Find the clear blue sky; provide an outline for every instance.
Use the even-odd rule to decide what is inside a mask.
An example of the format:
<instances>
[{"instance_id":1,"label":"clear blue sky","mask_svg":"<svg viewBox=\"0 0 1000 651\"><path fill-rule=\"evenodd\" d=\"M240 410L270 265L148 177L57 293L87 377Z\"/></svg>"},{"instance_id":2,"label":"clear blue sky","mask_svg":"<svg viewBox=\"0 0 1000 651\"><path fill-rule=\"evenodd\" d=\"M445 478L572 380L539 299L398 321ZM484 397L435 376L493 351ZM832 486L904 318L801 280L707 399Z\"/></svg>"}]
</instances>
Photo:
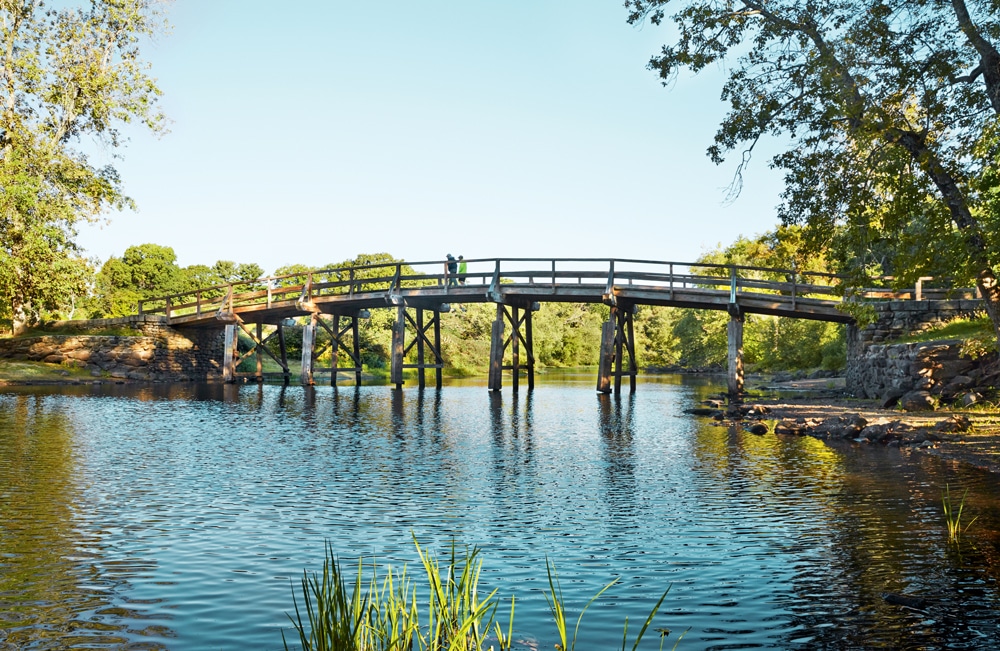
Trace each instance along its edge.
<instances>
[{"instance_id":1,"label":"clear blue sky","mask_svg":"<svg viewBox=\"0 0 1000 651\"><path fill-rule=\"evenodd\" d=\"M712 246L773 229L781 180L759 153L751 166L742 196L731 204L724 201L737 161L716 167L704 154L726 109L719 97L724 74L721 69L696 77L685 73L668 89L645 64L669 38L668 27L630 27L621 0L447 0L362 2L341 0L300 0L288 3L258 0L175 0L168 10L173 30L144 51L162 88L171 133L159 139L136 132L116 164L139 211L111 215L109 225L82 228L79 243L102 261L132 245L150 242L173 247L181 265L210 264L219 259L259 263L267 273L284 264L332 264L361 253L384 252L413 261L443 258L447 252L468 257L626 257L688 261Z\"/></svg>"}]
</instances>

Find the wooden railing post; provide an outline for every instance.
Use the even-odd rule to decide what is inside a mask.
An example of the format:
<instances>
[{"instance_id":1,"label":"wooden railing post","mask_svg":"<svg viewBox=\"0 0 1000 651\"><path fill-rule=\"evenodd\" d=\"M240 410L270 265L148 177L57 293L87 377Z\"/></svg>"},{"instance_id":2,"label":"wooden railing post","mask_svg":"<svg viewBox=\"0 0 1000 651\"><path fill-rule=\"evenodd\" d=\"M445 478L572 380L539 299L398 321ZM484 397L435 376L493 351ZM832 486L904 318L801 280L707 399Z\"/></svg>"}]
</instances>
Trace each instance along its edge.
<instances>
[{"instance_id":1,"label":"wooden railing post","mask_svg":"<svg viewBox=\"0 0 1000 651\"><path fill-rule=\"evenodd\" d=\"M169 297L165 299L165 314L167 318L169 318L171 313L171 300Z\"/></svg>"},{"instance_id":2,"label":"wooden railing post","mask_svg":"<svg viewBox=\"0 0 1000 651\"><path fill-rule=\"evenodd\" d=\"M795 263L793 261L792 266L792 288L791 295L792 309L794 310L796 307L797 283L797 272Z\"/></svg>"}]
</instances>

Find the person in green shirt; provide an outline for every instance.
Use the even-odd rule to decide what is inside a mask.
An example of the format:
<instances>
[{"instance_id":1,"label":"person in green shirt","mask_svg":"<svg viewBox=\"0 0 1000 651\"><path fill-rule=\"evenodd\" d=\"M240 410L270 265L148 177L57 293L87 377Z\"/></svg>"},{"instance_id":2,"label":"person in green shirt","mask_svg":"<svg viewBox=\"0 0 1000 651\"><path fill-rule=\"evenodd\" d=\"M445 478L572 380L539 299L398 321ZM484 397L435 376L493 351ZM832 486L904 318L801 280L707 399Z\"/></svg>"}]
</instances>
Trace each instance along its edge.
<instances>
[{"instance_id":1,"label":"person in green shirt","mask_svg":"<svg viewBox=\"0 0 1000 651\"><path fill-rule=\"evenodd\" d=\"M466 281L467 266L467 262L464 260L464 256L460 255L458 259L458 280L460 284L464 285Z\"/></svg>"}]
</instances>

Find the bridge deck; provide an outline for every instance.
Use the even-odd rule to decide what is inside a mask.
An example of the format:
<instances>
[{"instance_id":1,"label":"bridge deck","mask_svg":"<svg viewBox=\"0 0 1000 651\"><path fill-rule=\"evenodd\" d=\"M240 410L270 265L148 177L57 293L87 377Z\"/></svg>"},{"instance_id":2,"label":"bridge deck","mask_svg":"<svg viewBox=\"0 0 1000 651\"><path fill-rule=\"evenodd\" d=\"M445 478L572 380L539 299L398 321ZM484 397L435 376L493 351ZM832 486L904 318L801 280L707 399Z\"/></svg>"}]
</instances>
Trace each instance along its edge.
<instances>
[{"instance_id":1,"label":"bridge deck","mask_svg":"<svg viewBox=\"0 0 1000 651\"><path fill-rule=\"evenodd\" d=\"M546 302L605 303L623 305L646 305L725 310L735 302L743 312L847 323L853 319L841 309L840 278L830 274L744 266L610 259L514 259L469 259L469 270L459 281L441 262L399 263L315 271L308 274L275 277L205 288L140 302L140 313L164 313L172 325L214 327L237 316L247 323L277 323L281 320L315 313L344 314L399 305L436 309L445 304L496 302L517 305ZM878 294L880 298L921 298L920 285L912 291L869 290L861 295Z\"/></svg>"}]
</instances>

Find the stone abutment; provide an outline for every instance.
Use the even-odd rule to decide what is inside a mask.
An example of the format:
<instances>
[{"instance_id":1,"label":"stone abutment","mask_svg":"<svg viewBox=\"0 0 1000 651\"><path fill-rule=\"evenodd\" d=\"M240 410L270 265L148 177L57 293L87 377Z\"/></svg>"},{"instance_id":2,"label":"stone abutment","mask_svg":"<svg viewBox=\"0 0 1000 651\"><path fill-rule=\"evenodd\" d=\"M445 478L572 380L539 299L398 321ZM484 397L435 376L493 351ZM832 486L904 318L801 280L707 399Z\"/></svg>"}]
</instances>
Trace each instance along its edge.
<instances>
[{"instance_id":1,"label":"stone abutment","mask_svg":"<svg viewBox=\"0 0 1000 651\"><path fill-rule=\"evenodd\" d=\"M87 369L93 376L142 381L193 381L222 380L223 328L175 328L168 325L165 316L141 315L120 318L48 323L43 334L0 340L0 359L37 361Z\"/></svg>"}]
</instances>

